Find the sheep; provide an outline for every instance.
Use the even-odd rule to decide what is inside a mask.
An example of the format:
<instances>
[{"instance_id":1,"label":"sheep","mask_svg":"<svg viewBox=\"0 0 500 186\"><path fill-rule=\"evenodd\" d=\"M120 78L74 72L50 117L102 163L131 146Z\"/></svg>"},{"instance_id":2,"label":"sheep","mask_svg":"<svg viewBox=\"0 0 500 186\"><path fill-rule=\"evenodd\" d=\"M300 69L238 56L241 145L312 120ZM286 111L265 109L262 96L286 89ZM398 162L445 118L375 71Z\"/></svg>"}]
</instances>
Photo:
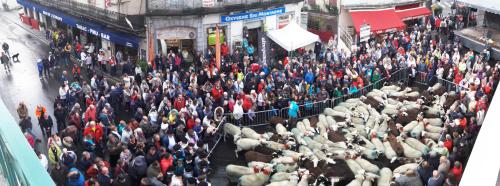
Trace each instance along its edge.
<instances>
[{"instance_id":1,"label":"sheep","mask_svg":"<svg viewBox=\"0 0 500 186\"><path fill-rule=\"evenodd\" d=\"M283 144L272 141L262 141L262 144L267 147L277 151L282 150L289 149L289 145L287 144Z\"/></svg>"},{"instance_id":2,"label":"sheep","mask_svg":"<svg viewBox=\"0 0 500 186\"><path fill-rule=\"evenodd\" d=\"M238 152L245 150L253 150L253 149L261 144L261 142L260 140L256 140L248 138L240 138L236 143L237 149L236 147L235 153L237 158L238 156Z\"/></svg>"},{"instance_id":3,"label":"sheep","mask_svg":"<svg viewBox=\"0 0 500 186\"><path fill-rule=\"evenodd\" d=\"M388 141L387 141L383 142L383 144L385 149L384 154L385 155L387 159L392 159L396 157L397 157L397 153L394 151L392 147Z\"/></svg>"},{"instance_id":4,"label":"sheep","mask_svg":"<svg viewBox=\"0 0 500 186\"><path fill-rule=\"evenodd\" d=\"M418 140L414 138L406 138L405 140L406 144L407 144L411 147L421 152L423 153L421 154L427 154L429 152L429 148L421 142Z\"/></svg>"},{"instance_id":5,"label":"sheep","mask_svg":"<svg viewBox=\"0 0 500 186\"><path fill-rule=\"evenodd\" d=\"M384 91L398 91L402 89L398 86L396 85L390 85L388 86L384 86L379 90Z\"/></svg>"},{"instance_id":6,"label":"sheep","mask_svg":"<svg viewBox=\"0 0 500 186\"><path fill-rule=\"evenodd\" d=\"M382 142L379 138L375 137L372 137L371 139L371 143L375 146L376 150L381 153L385 153L385 148Z\"/></svg>"},{"instance_id":7,"label":"sheep","mask_svg":"<svg viewBox=\"0 0 500 186\"><path fill-rule=\"evenodd\" d=\"M362 186L364 181L364 177L361 175L356 175L355 179L354 179L350 182L348 182L350 183L346 185L348 186Z\"/></svg>"},{"instance_id":8,"label":"sheep","mask_svg":"<svg viewBox=\"0 0 500 186\"><path fill-rule=\"evenodd\" d=\"M379 155L379 152L373 149L365 149L367 148L363 149L362 150L361 152L363 156L369 159L377 159Z\"/></svg>"},{"instance_id":9,"label":"sheep","mask_svg":"<svg viewBox=\"0 0 500 186\"><path fill-rule=\"evenodd\" d=\"M436 84L431 87L430 87L427 89L428 91L438 95L442 95L444 93L445 89L444 85L443 87L441 83L436 83Z\"/></svg>"},{"instance_id":10,"label":"sheep","mask_svg":"<svg viewBox=\"0 0 500 186\"><path fill-rule=\"evenodd\" d=\"M335 164L335 160L334 162L333 159L329 158L329 156L322 151L317 149L313 149L313 152L316 157L320 160L323 160L329 163L334 164Z\"/></svg>"},{"instance_id":11,"label":"sheep","mask_svg":"<svg viewBox=\"0 0 500 186\"><path fill-rule=\"evenodd\" d=\"M425 131L433 133L440 133L444 130L443 128L431 125L425 125Z\"/></svg>"},{"instance_id":12,"label":"sheep","mask_svg":"<svg viewBox=\"0 0 500 186\"><path fill-rule=\"evenodd\" d=\"M356 161L351 159L348 159L344 161L347 163L347 164L349 168L354 174L359 175L364 175L365 171Z\"/></svg>"},{"instance_id":13,"label":"sheep","mask_svg":"<svg viewBox=\"0 0 500 186\"><path fill-rule=\"evenodd\" d=\"M420 138L421 134L424 129L424 125L423 122L418 122L418 125L417 125L412 129L410 133L412 137L416 138Z\"/></svg>"},{"instance_id":14,"label":"sheep","mask_svg":"<svg viewBox=\"0 0 500 186\"><path fill-rule=\"evenodd\" d=\"M407 125L403 127L403 132L408 133L406 132L411 132L413 129L414 128L420 123L416 121L413 121L407 124Z\"/></svg>"},{"instance_id":15,"label":"sheep","mask_svg":"<svg viewBox=\"0 0 500 186\"><path fill-rule=\"evenodd\" d=\"M256 161L260 162L269 163L273 159L273 155L268 155L261 153L253 151L247 151L245 154L245 160L248 162Z\"/></svg>"},{"instance_id":16,"label":"sheep","mask_svg":"<svg viewBox=\"0 0 500 186\"><path fill-rule=\"evenodd\" d=\"M341 110L348 110L344 107L338 107L337 110L331 109L332 108L327 108L324 110L324 114L327 116L336 117L345 118L349 118L351 114L350 110L349 113L342 111L338 111Z\"/></svg>"},{"instance_id":17,"label":"sheep","mask_svg":"<svg viewBox=\"0 0 500 186\"><path fill-rule=\"evenodd\" d=\"M387 140L392 148L396 153L399 157L400 156L404 154L404 150L401 144L400 144L395 136L389 135L391 136L386 137ZM387 146L386 149L387 151Z\"/></svg>"},{"instance_id":18,"label":"sheep","mask_svg":"<svg viewBox=\"0 0 500 186\"><path fill-rule=\"evenodd\" d=\"M297 170L298 168L298 164L296 163L286 164L288 163L283 164L285 163L278 163L276 164L275 164L274 168L276 171L277 172L287 172L289 173Z\"/></svg>"},{"instance_id":19,"label":"sheep","mask_svg":"<svg viewBox=\"0 0 500 186\"><path fill-rule=\"evenodd\" d=\"M394 107L396 108L392 108L386 107L389 105L385 105L387 106L382 110L382 112L380 113L390 115L394 115L398 114L399 111L397 110L400 108Z\"/></svg>"},{"instance_id":20,"label":"sheep","mask_svg":"<svg viewBox=\"0 0 500 186\"><path fill-rule=\"evenodd\" d=\"M277 174L279 173L274 174L271 178L271 183L266 186L284 186L297 185L299 181L299 178L296 171L291 173L285 173ZM274 182L273 179L273 178L275 178ZM280 179L282 180L279 180Z\"/></svg>"},{"instance_id":21,"label":"sheep","mask_svg":"<svg viewBox=\"0 0 500 186\"><path fill-rule=\"evenodd\" d=\"M238 178L244 175L248 175L256 173L259 169L257 167L253 167L253 168L243 166L235 165L234 165L231 164L226 166L226 174L228 178L231 182L235 182L235 178Z\"/></svg>"},{"instance_id":22,"label":"sheep","mask_svg":"<svg viewBox=\"0 0 500 186\"><path fill-rule=\"evenodd\" d=\"M247 127L243 127L241 130L241 136L245 138L249 138L257 140L262 139L269 139L271 135L267 134L260 134L256 132L252 129Z\"/></svg>"},{"instance_id":23,"label":"sheep","mask_svg":"<svg viewBox=\"0 0 500 186\"><path fill-rule=\"evenodd\" d=\"M267 155L272 155L278 152L278 151L273 149L261 144L262 145L259 145L253 149L253 151L261 153Z\"/></svg>"},{"instance_id":24,"label":"sheep","mask_svg":"<svg viewBox=\"0 0 500 186\"><path fill-rule=\"evenodd\" d=\"M354 160L362 167L360 168L363 168L366 172L370 172L373 173L378 174L379 170L380 170L377 166L362 158L359 157Z\"/></svg>"},{"instance_id":25,"label":"sheep","mask_svg":"<svg viewBox=\"0 0 500 186\"><path fill-rule=\"evenodd\" d=\"M371 141L367 139L367 138L363 136L359 136L361 140L366 144L362 146L364 146L364 147L371 150L375 150L376 148L376 146L375 145L371 143Z\"/></svg>"},{"instance_id":26,"label":"sheep","mask_svg":"<svg viewBox=\"0 0 500 186\"><path fill-rule=\"evenodd\" d=\"M343 133L342 135L339 131L329 131L328 134L328 140L329 140L335 143L336 142L343 142L348 140L344 137Z\"/></svg>"},{"instance_id":27,"label":"sheep","mask_svg":"<svg viewBox=\"0 0 500 186\"><path fill-rule=\"evenodd\" d=\"M393 170L393 175L396 174L402 174L409 170L416 170L416 168L420 165L416 163L408 163L410 164L405 164L400 166L397 168Z\"/></svg>"},{"instance_id":28,"label":"sheep","mask_svg":"<svg viewBox=\"0 0 500 186\"><path fill-rule=\"evenodd\" d=\"M266 163L257 161L250 161L252 162L248 162L247 165L248 167L252 167L260 169L267 167L273 167L274 165L270 163Z\"/></svg>"},{"instance_id":29,"label":"sheep","mask_svg":"<svg viewBox=\"0 0 500 186\"><path fill-rule=\"evenodd\" d=\"M416 91L412 91L414 92L410 92L405 94L405 98L408 100L413 101L417 100L420 96L420 93Z\"/></svg>"},{"instance_id":30,"label":"sheep","mask_svg":"<svg viewBox=\"0 0 500 186\"><path fill-rule=\"evenodd\" d=\"M287 131L289 130L285 129L287 128L282 125L284 124L279 123L277 125L276 123L275 130L276 128L276 133L282 136L284 136L288 137L291 133Z\"/></svg>"},{"instance_id":31,"label":"sheep","mask_svg":"<svg viewBox=\"0 0 500 186\"><path fill-rule=\"evenodd\" d=\"M424 118L423 122L430 125L438 127L441 127L443 124L443 122L441 118Z\"/></svg>"},{"instance_id":32,"label":"sheep","mask_svg":"<svg viewBox=\"0 0 500 186\"><path fill-rule=\"evenodd\" d=\"M391 181L392 177L392 172L389 168L385 167L379 171L380 175L379 179L377 181L377 185L380 186L390 186Z\"/></svg>"},{"instance_id":33,"label":"sheep","mask_svg":"<svg viewBox=\"0 0 500 186\"><path fill-rule=\"evenodd\" d=\"M335 143L327 139L321 135L317 135L313 137L313 140L319 143L325 144L326 146L331 147L347 148L348 147L344 144L346 143Z\"/></svg>"},{"instance_id":34,"label":"sheep","mask_svg":"<svg viewBox=\"0 0 500 186\"><path fill-rule=\"evenodd\" d=\"M403 148L405 157L412 158L417 158L422 157L422 152L419 151L413 148L404 142L400 142L400 143Z\"/></svg>"},{"instance_id":35,"label":"sheep","mask_svg":"<svg viewBox=\"0 0 500 186\"><path fill-rule=\"evenodd\" d=\"M266 170L263 170L263 172L261 172L253 174L248 175L244 175L239 178L239 185L244 186L261 186L268 182L270 175L270 171Z\"/></svg>"},{"instance_id":36,"label":"sheep","mask_svg":"<svg viewBox=\"0 0 500 186\"><path fill-rule=\"evenodd\" d=\"M425 138L429 138L435 141L439 141L439 140L441 136L441 134L439 133L434 133L423 131L421 134L421 136Z\"/></svg>"},{"instance_id":37,"label":"sheep","mask_svg":"<svg viewBox=\"0 0 500 186\"><path fill-rule=\"evenodd\" d=\"M272 164L276 164L280 163L285 164L291 164L296 163L298 159L296 158L286 156L282 156L280 157L274 158L270 161Z\"/></svg>"},{"instance_id":38,"label":"sheep","mask_svg":"<svg viewBox=\"0 0 500 186\"><path fill-rule=\"evenodd\" d=\"M230 123L225 123L223 128L224 130L224 140L226 139L226 135L229 134L233 136L233 139L235 143L241 136L241 131L240 127L234 125Z\"/></svg>"},{"instance_id":39,"label":"sheep","mask_svg":"<svg viewBox=\"0 0 500 186\"><path fill-rule=\"evenodd\" d=\"M309 148L314 149L322 149L324 148L324 144L318 143L320 142L315 141L309 137L305 137L303 138Z\"/></svg>"},{"instance_id":40,"label":"sheep","mask_svg":"<svg viewBox=\"0 0 500 186\"><path fill-rule=\"evenodd\" d=\"M441 118L439 117L445 114L442 108L443 107L437 106L430 107L428 106L423 106L424 114L425 117L428 118Z\"/></svg>"},{"instance_id":41,"label":"sheep","mask_svg":"<svg viewBox=\"0 0 500 186\"><path fill-rule=\"evenodd\" d=\"M308 170L306 170L303 174L298 184L296 185L299 186L307 186L309 185L308 182L309 177L310 179L310 174Z\"/></svg>"}]
</instances>

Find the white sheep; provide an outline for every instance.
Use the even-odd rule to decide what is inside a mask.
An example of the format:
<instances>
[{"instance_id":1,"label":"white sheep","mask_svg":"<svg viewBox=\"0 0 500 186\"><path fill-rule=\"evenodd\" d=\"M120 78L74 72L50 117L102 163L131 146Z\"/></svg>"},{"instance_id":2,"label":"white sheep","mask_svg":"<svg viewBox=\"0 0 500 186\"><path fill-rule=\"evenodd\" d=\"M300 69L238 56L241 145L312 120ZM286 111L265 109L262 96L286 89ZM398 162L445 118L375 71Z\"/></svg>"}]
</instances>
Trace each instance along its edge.
<instances>
[{"instance_id":1,"label":"white sheep","mask_svg":"<svg viewBox=\"0 0 500 186\"><path fill-rule=\"evenodd\" d=\"M429 138L435 141L439 141L439 140L441 136L441 134L439 133L434 133L423 131L421 135L421 136L425 138Z\"/></svg>"},{"instance_id":2,"label":"white sheep","mask_svg":"<svg viewBox=\"0 0 500 186\"><path fill-rule=\"evenodd\" d=\"M404 142L400 142L400 143L403 148L405 157L412 158L417 158L422 157L422 152L419 151L413 148Z\"/></svg>"},{"instance_id":3,"label":"white sheep","mask_svg":"<svg viewBox=\"0 0 500 186\"><path fill-rule=\"evenodd\" d=\"M274 165L270 163L266 163L258 161L250 161L252 162L248 162L247 165L249 167L255 167L259 169L261 169L267 167L274 167Z\"/></svg>"},{"instance_id":4,"label":"white sheep","mask_svg":"<svg viewBox=\"0 0 500 186\"><path fill-rule=\"evenodd\" d=\"M385 148L385 150L384 155L385 155L387 159L392 159L397 157L397 153L393 150L389 142L388 141L384 141L386 142L383 142L383 144Z\"/></svg>"},{"instance_id":5,"label":"white sheep","mask_svg":"<svg viewBox=\"0 0 500 186\"><path fill-rule=\"evenodd\" d=\"M392 105L388 106L390 105L386 105L386 106L382 111L381 113L384 114L390 115L394 115L398 114L399 110L398 110L399 108L397 106L392 108L389 108L393 106Z\"/></svg>"},{"instance_id":6,"label":"white sheep","mask_svg":"<svg viewBox=\"0 0 500 186\"><path fill-rule=\"evenodd\" d=\"M277 172L292 172L297 170L298 168L298 164L296 163L286 164L280 163L276 163L278 164L275 164L274 168L276 171Z\"/></svg>"},{"instance_id":7,"label":"white sheep","mask_svg":"<svg viewBox=\"0 0 500 186\"><path fill-rule=\"evenodd\" d=\"M394 85L390 85L388 86L384 86L379 90L384 91L398 91L402 89L398 86Z\"/></svg>"},{"instance_id":8,"label":"white sheep","mask_svg":"<svg viewBox=\"0 0 500 186\"><path fill-rule=\"evenodd\" d=\"M244 186L261 186L265 184L269 179L269 172L260 172L255 174L245 175L241 176L239 180L239 185Z\"/></svg>"},{"instance_id":9,"label":"white sheep","mask_svg":"<svg viewBox=\"0 0 500 186\"><path fill-rule=\"evenodd\" d=\"M389 168L385 167L381 169L379 173L380 173L380 176L378 180L377 181L377 185L380 186L390 186L391 181L392 177L392 172Z\"/></svg>"},{"instance_id":10,"label":"white sheep","mask_svg":"<svg viewBox=\"0 0 500 186\"><path fill-rule=\"evenodd\" d=\"M319 143L316 141L315 141L309 137L305 137L303 138L309 148L314 149L322 149L325 145L326 147L326 145Z\"/></svg>"},{"instance_id":11,"label":"white sheep","mask_svg":"<svg viewBox=\"0 0 500 186\"><path fill-rule=\"evenodd\" d=\"M405 96L407 97L414 98L418 98L420 95L420 93L416 91L411 92L407 93L406 94Z\"/></svg>"},{"instance_id":12,"label":"white sheep","mask_svg":"<svg viewBox=\"0 0 500 186\"><path fill-rule=\"evenodd\" d=\"M418 124L412 129L410 133L412 137L416 138L420 138L421 134L424 129L424 125L423 122L418 122Z\"/></svg>"},{"instance_id":13,"label":"white sheep","mask_svg":"<svg viewBox=\"0 0 500 186\"><path fill-rule=\"evenodd\" d=\"M363 149L362 150L361 152L366 158L371 159L373 160L378 158L379 152L373 149L365 149L367 148Z\"/></svg>"},{"instance_id":14,"label":"white sheep","mask_svg":"<svg viewBox=\"0 0 500 186\"><path fill-rule=\"evenodd\" d=\"M385 153L385 148L382 142L379 138L375 137L371 138L371 141L374 146L375 146L377 151L381 153Z\"/></svg>"},{"instance_id":15,"label":"white sheep","mask_svg":"<svg viewBox=\"0 0 500 186\"><path fill-rule=\"evenodd\" d=\"M423 153L423 154L427 154L429 152L429 148L421 142L418 140L414 138L406 138L404 142L413 148Z\"/></svg>"},{"instance_id":16,"label":"white sheep","mask_svg":"<svg viewBox=\"0 0 500 186\"><path fill-rule=\"evenodd\" d=\"M252 139L248 138L240 138L236 143L237 149L236 147L235 153L237 158L238 156L238 152L245 150L252 150L256 147L260 145L261 145L262 142L259 140Z\"/></svg>"},{"instance_id":17,"label":"white sheep","mask_svg":"<svg viewBox=\"0 0 500 186\"><path fill-rule=\"evenodd\" d=\"M328 163L335 164L335 160L334 162L333 159L329 158L327 154L326 154L322 151L317 149L313 149L313 152L316 157L320 160L323 160L327 162Z\"/></svg>"},{"instance_id":18,"label":"white sheep","mask_svg":"<svg viewBox=\"0 0 500 186\"><path fill-rule=\"evenodd\" d=\"M433 92L437 90L442 87L442 84L441 83L437 83L435 84L431 87L428 88L428 91Z\"/></svg>"},{"instance_id":19,"label":"white sheep","mask_svg":"<svg viewBox=\"0 0 500 186\"><path fill-rule=\"evenodd\" d=\"M226 135L229 134L233 136L234 142L236 142L241 136L241 131L240 127L234 125L230 123L225 123L223 128L224 130L224 140L226 139Z\"/></svg>"},{"instance_id":20,"label":"white sheep","mask_svg":"<svg viewBox=\"0 0 500 186\"><path fill-rule=\"evenodd\" d=\"M416 163L408 163L410 164L405 164L400 166L393 170L393 175L396 174L402 174L408 171L409 170L416 170L416 168L420 165Z\"/></svg>"},{"instance_id":21,"label":"white sheep","mask_svg":"<svg viewBox=\"0 0 500 186\"><path fill-rule=\"evenodd\" d=\"M366 171L354 160L350 159L348 159L344 161L346 162L346 163L352 172L356 175L364 175Z\"/></svg>"},{"instance_id":22,"label":"white sheep","mask_svg":"<svg viewBox=\"0 0 500 186\"><path fill-rule=\"evenodd\" d=\"M290 173L285 173L286 175L281 174L280 176L283 178L287 178L279 181L273 181L273 179L277 173L271 177L271 183L266 186L292 186L297 185L299 181L299 176L298 178L297 172L294 172Z\"/></svg>"},{"instance_id":23,"label":"white sheep","mask_svg":"<svg viewBox=\"0 0 500 186\"><path fill-rule=\"evenodd\" d=\"M263 134L260 134L255 131L252 129L247 127L243 127L241 130L242 137L247 138L256 139L254 140L264 139Z\"/></svg>"},{"instance_id":24,"label":"white sheep","mask_svg":"<svg viewBox=\"0 0 500 186\"><path fill-rule=\"evenodd\" d=\"M299 186L308 186L309 184L308 185L308 180L310 176L310 174L308 170L306 170L303 174L298 184L296 185Z\"/></svg>"},{"instance_id":25,"label":"white sheep","mask_svg":"<svg viewBox=\"0 0 500 186\"><path fill-rule=\"evenodd\" d=\"M362 168L367 172L369 172L373 173L378 174L380 170L379 167L360 157L356 158L355 160L361 167Z\"/></svg>"},{"instance_id":26,"label":"white sheep","mask_svg":"<svg viewBox=\"0 0 500 186\"><path fill-rule=\"evenodd\" d=\"M256 173L255 172L255 168L248 167L236 165L233 165L231 164L226 166L226 174L231 181L234 181L236 177L237 178L238 178L244 175L248 175Z\"/></svg>"},{"instance_id":27,"label":"white sheep","mask_svg":"<svg viewBox=\"0 0 500 186\"><path fill-rule=\"evenodd\" d=\"M327 108L324 110L324 114L327 116L338 117L346 118L353 113L345 107L334 107L338 109L334 110L336 109Z\"/></svg>"},{"instance_id":28,"label":"white sheep","mask_svg":"<svg viewBox=\"0 0 500 186\"><path fill-rule=\"evenodd\" d=\"M277 134L278 134L282 136L288 136L290 134L286 128L286 127L283 126L283 124L279 123L278 124L277 123L275 127Z\"/></svg>"},{"instance_id":29,"label":"white sheep","mask_svg":"<svg viewBox=\"0 0 500 186\"><path fill-rule=\"evenodd\" d=\"M425 127L425 131L433 133L441 133L444 129L441 127L434 126L429 124L430 125L426 125Z\"/></svg>"},{"instance_id":30,"label":"white sheep","mask_svg":"<svg viewBox=\"0 0 500 186\"><path fill-rule=\"evenodd\" d=\"M407 124L407 125L403 127L403 132L408 133L406 132L411 132L413 129L415 127L420 123L416 121L411 121L411 122Z\"/></svg>"},{"instance_id":31,"label":"white sheep","mask_svg":"<svg viewBox=\"0 0 500 186\"><path fill-rule=\"evenodd\" d=\"M355 178L356 179L354 179L345 186L362 186L364 181L364 176L362 175L356 175Z\"/></svg>"},{"instance_id":32,"label":"white sheep","mask_svg":"<svg viewBox=\"0 0 500 186\"><path fill-rule=\"evenodd\" d=\"M443 122L441 118L425 118L423 119L424 123L428 123L428 124L433 126L440 127L443 125Z\"/></svg>"},{"instance_id":33,"label":"white sheep","mask_svg":"<svg viewBox=\"0 0 500 186\"><path fill-rule=\"evenodd\" d=\"M367 139L367 138L363 136L359 136L361 140L362 139L365 143L365 145L363 145L364 147L371 150L375 150L376 148L376 146L372 143L371 142L371 141Z\"/></svg>"},{"instance_id":34,"label":"white sheep","mask_svg":"<svg viewBox=\"0 0 500 186\"><path fill-rule=\"evenodd\" d=\"M271 164L277 164L279 163L284 164L291 164L296 163L297 160L291 157L285 156L280 156L282 157L278 157L271 160Z\"/></svg>"},{"instance_id":35,"label":"white sheep","mask_svg":"<svg viewBox=\"0 0 500 186\"><path fill-rule=\"evenodd\" d=\"M277 151L282 150L288 149L289 147L289 145L287 144L282 144L277 142L271 141L262 141L261 143L267 147Z\"/></svg>"}]
</instances>

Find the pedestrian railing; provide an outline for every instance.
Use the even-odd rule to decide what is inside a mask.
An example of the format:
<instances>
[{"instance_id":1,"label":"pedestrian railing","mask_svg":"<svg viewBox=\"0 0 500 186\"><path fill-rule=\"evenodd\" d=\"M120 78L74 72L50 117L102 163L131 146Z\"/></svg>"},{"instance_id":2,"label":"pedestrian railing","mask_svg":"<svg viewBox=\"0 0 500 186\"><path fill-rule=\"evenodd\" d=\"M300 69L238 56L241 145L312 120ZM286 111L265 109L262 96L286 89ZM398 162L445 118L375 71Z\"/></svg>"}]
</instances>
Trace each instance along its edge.
<instances>
[{"instance_id":1,"label":"pedestrian railing","mask_svg":"<svg viewBox=\"0 0 500 186\"><path fill-rule=\"evenodd\" d=\"M209 152L207 157L210 157L220 141L223 137L223 129L221 129L221 128L226 121L226 118L228 117L224 117L217 123L216 130L215 128L216 132L214 135L214 139L213 137L211 141L210 140L208 144L209 150Z\"/></svg>"},{"instance_id":2,"label":"pedestrian railing","mask_svg":"<svg viewBox=\"0 0 500 186\"><path fill-rule=\"evenodd\" d=\"M394 83L403 80L404 83L408 78L408 72L406 68L402 68L390 74L390 76L383 78L360 89L356 93L344 95L340 97L337 97L320 101L308 103L308 102L298 105L300 113L297 119L308 118L306 117L316 116L322 113L325 108L332 108L345 101L354 98L358 98L366 94L374 89L380 89L386 82L390 82ZM252 126L267 125L272 117L280 117L284 119L289 118L289 106L284 108L253 112L249 112L243 113L243 115L238 121L233 117L233 113L226 113L225 116L228 123L240 124L243 126Z\"/></svg>"},{"instance_id":3,"label":"pedestrian railing","mask_svg":"<svg viewBox=\"0 0 500 186\"><path fill-rule=\"evenodd\" d=\"M446 89L446 91L456 91L456 92L464 90L465 91L469 91L470 89L461 85L457 84L453 82L430 74L426 72L417 72L415 79L415 83L417 83L426 86L431 86L435 84L435 83L439 83L445 87Z\"/></svg>"}]
</instances>

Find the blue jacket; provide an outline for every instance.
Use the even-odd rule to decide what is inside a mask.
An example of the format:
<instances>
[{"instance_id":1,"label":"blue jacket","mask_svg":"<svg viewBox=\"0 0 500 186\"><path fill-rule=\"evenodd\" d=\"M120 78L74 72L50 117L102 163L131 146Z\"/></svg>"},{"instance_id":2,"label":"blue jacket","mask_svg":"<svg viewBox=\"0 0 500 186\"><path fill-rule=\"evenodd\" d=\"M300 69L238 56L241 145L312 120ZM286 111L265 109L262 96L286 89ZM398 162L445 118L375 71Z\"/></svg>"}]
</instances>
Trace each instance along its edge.
<instances>
[{"instance_id":1,"label":"blue jacket","mask_svg":"<svg viewBox=\"0 0 500 186\"><path fill-rule=\"evenodd\" d=\"M38 71L42 71L43 69L43 64L40 60L38 63L37 61L37 65Z\"/></svg>"},{"instance_id":2,"label":"blue jacket","mask_svg":"<svg viewBox=\"0 0 500 186\"><path fill-rule=\"evenodd\" d=\"M72 168L68 171L70 172L77 171L79 175L80 176L76 179L74 179L68 178L68 184L66 185L71 186L84 186L85 179L84 178L83 174L76 168Z\"/></svg>"}]
</instances>

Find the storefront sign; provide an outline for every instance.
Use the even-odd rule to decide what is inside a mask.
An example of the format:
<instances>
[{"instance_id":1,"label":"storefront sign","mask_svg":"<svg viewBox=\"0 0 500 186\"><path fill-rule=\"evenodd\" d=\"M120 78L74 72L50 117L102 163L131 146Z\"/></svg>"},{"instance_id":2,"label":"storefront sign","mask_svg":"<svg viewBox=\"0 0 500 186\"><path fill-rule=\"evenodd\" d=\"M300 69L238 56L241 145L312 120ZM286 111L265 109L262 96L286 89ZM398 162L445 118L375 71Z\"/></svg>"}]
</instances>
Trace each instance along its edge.
<instances>
[{"instance_id":1,"label":"storefront sign","mask_svg":"<svg viewBox=\"0 0 500 186\"><path fill-rule=\"evenodd\" d=\"M160 39L195 39L196 37L196 30L195 28L187 27L167 27L169 28L159 29L157 31L157 38Z\"/></svg>"},{"instance_id":2,"label":"storefront sign","mask_svg":"<svg viewBox=\"0 0 500 186\"><path fill-rule=\"evenodd\" d=\"M215 5L215 0L202 0L202 6L204 7L208 7L206 8L210 7L214 7Z\"/></svg>"},{"instance_id":3,"label":"storefront sign","mask_svg":"<svg viewBox=\"0 0 500 186\"><path fill-rule=\"evenodd\" d=\"M270 63L270 61L268 53L270 50L270 41L265 32L259 31L258 34L259 56L259 57L261 64L266 64Z\"/></svg>"},{"instance_id":4,"label":"storefront sign","mask_svg":"<svg viewBox=\"0 0 500 186\"><path fill-rule=\"evenodd\" d=\"M225 15L221 16L221 21L222 23L233 22L251 19L256 19L263 18L269 16L282 14L286 12L285 7L280 7L274 9L266 10L258 12L238 13L240 14Z\"/></svg>"},{"instance_id":5,"label":"storefront sign","mask_svg":"<svg viewBox=\"0 0 500 186\"><path fill-rule=\"evenodd\" d=\"M367 42L369 39L370 38L371 26L367 24L365 24L360 27L360 42Z\"/></svg>"},{"instance_id":6,"label":"storefront sign","mask_svg":"<svg viewBox=\"0 0 500 186\"><path fill-rule=\"evenodd\" d=\"M37 4L22 0L17 0L18 3L27 8L35 9L45 15L51 18L78 29L88 33L102 38L103 39L109 40L117 44L129 47L138 48L139 46L140 38L125 33L112 30L107 28L103 25L95 23L87 22L82 22L77 18L59 11L50 9Z\"/></svg>"},{"instance_id":7,"label":"storefront sign","mask_svg":"<svg viewBox=\"0 0 500 186\"><path fill-rule=\"evenodd\" d=\"M290 23L291 18L293 14L288 14L290 15L282 15L277 17L278 21L277 25L278 27L278 29L280 29L286 26Z\"/></svg>"}]
</instances>

